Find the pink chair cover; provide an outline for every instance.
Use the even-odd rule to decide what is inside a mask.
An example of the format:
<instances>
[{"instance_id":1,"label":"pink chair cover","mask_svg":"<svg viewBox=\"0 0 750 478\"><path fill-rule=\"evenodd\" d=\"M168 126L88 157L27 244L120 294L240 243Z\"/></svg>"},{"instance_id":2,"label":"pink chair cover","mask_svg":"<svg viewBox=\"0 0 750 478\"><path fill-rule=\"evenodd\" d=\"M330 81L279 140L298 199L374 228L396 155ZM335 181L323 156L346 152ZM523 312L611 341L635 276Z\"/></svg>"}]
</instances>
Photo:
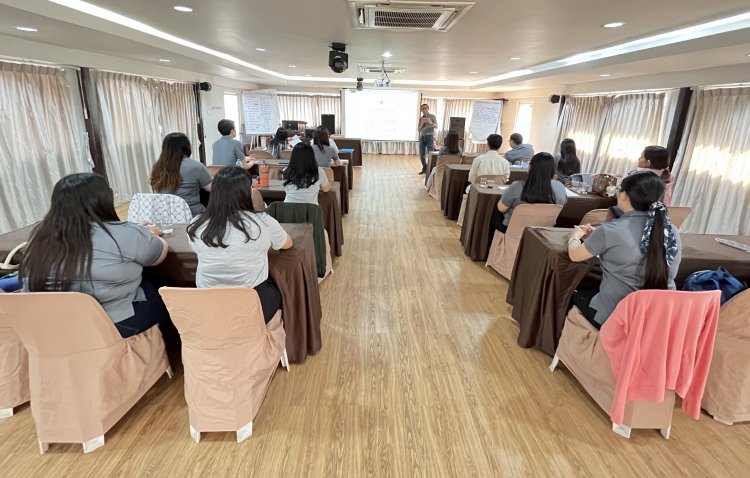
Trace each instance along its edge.
<instances>
[{"instance_id":1,"label":"pink chair cover","mask_svg":"<svg viewBox=\"0 0 750 478\"><path fill-rule=\"evenodd\" d=\"M263 313L258 295L253 289L242 287L207 289L177 288L163 287L159 291L181 336L185 381L185 395L188 406L190 423L198 432L236 431L251 422L259 410L271 380L280 362L285 346L285 337L280 310L266 327L263 318Z\"/></svg>"},{"instance_id":2,"label":"pink chair cover","mask_svg":"<svg viewBox=\"0 0 750 478\"><path fill-rule=\"evenodd\" d=\"M434 198L439 200L441 194L442 186L446 165L451 164L461 164L461 157L457 155L440 155L437 159L434 178L429 189L429 195Z\"/></svg>"},{"instance_id":3,"label":"pink chair cover","mask_svg":"<svg viewBox=\"0 0 750 478\"><path fill-rule=\"evenodd\" d=\"M0 322L0 410L13 408L30 400L30 395L28 361L28 355L24 346L17 334L6 324Z\"/></svg>"},{"instance_id":4,"label":"pink chair cover","mask_svg":"<svg viewBox=\"0 0 750 478\"><path fill-rule=\"evenodd\" d=\"M507 230L505 234L498 231L495 232L486 265L491 268L510 281L517 252L523 232L528 227L550 227L554 225L563 206L555 204L521 204L515 207Z\"/></svg>"},{"instance_id":5,"label":"pink chair cover","mask_svg":"<svg viewBox=\"0 0 750 478\"><path fill-rule=\"evenodd\" d=\"M158 326L124 340L98 302L90 296L74 292L0 294L0 321L10 325L28 350L31 399L31 406L39 441L43 443L83 443L106 433L151 387L169 367L163 340Z\"/></svg>"},{"instance_id":6,"label":"pink chair cover","mask_svg":"<svg viewBox=\"0 0 750 478\"><path fill-rule=\"evenodd\" d=\"M608 209L595 209L586 213L579 223L581 225L589 224L593 226L597 226L610 220L614 217Z\"/></svg>"},{"instance_id":7,"label":"pink chair cover","mask_svg":"<svg viewBox=\"0 0 750 478\"><path fill-rule=\"evenodd\" d=\"M692 209L690 207L680 206L669 206L668 209L670 217L671 222L675 227L680 228L690 214Z\"/></svg>"}]
</instances>

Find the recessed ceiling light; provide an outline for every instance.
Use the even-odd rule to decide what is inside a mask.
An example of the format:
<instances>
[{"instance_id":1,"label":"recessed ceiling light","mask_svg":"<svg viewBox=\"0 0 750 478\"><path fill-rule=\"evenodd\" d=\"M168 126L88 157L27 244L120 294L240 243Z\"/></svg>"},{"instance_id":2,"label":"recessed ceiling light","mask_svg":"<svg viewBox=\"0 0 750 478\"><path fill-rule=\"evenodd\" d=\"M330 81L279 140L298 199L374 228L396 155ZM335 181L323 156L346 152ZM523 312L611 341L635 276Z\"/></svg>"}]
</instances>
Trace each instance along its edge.
<instances>
[{"instance_id":1,"label":"recessed ceiling light","mask_svg":"<svg viewBox=\"0 0 750 478\"><path fill-rule=\"evenodd\" d=\"M522 58L518 57L511 57L508 59L513 60L519 60Z\"/></svg>"},{"instance_id":2,"label":"recessed ceiling light","mask_svg":"<svg viewBox=\"0 0 750 478\"><path fill-rule=\"evenodd\" d=\"M169 59L159 59L159 62L167 63L172 61Z\"/></svg>"},{"instance_id":3,"label":"recessed ceiling light","mask_svg":"<svg viewBox=\"0 0 750 478\"><path fill-rule=\"evenodd\" d=\"M311 77L311 75L309 74L304 75L307 77Z\"/></svg>"},{"instance_id":4,"label":"recessed ceiling light","mask_svg":"<svg viewBox=\"0 0 750 478\"><path fill-rule=\"evenodd\" d=\"M383 57L388 58L392 57L392 54L390 52L386 52L382 54Z\"/></svg>"},{"instance_id":5,"label":"recessed ceiling light","mask_svg":"<svg viewBox=\"0 0 750 478\"><path fill-rule=\"evenodd\" d=\"M296 65L290 65L292 64L288 65L289 68L296 68Z\"/></svg>"},{"instance_id":6,"label":"recessed ceiling light","mask_svg":"<svg viewBox=\"0 0 750 478\"><path fill-rule=\"evenodd\" d=\"M16 26L15 28L20 31L29 32L38 32L38 29L33 27L23 26Z\"/></svg>"},{"instance_id":7,"label":"recessed ceiling light","mask_svg":"<svg viewBox=\"0 0 750 478\"><path fill-rule=\"evenodd\" d=\"M173 6L173 9L180 12L187 13L191 13L194 11L193 8L187 6L175 5L177 6Z\"/></svg>"},{"instance_id":8,"label":"recessed ceiling light","mask_svg":"<svg viewBox=\"0 0 750 478\"><path fill-rule=\"evenodd\" d=\"M260 52L264 52L267 50L264 48L255 48L255 50Z\"/></svg>"},{"instance_id":9,"label":"recessed ceiling light","mask_svg":"<svg viewBox=\"0 0 750 478\"><path fill-rule=\"evenodd\" d=\"M613 75L609 74L601 74L598 76L603 77L610 77Z\"/></svg>"},{"instance_id":10,"label":"recessed ceiling light","mask_svg":"<svg viewBox=\"0 0 750 478\"><path fill-rule=\"evenodd\" d=\"M626 24L623 22L612 22L602 25L605 28L618 28L623 26Z\"/></svg>"},{"instance_id":11,"label":"recessed ceiling light","mask_svg":"<svg viewBox=\"0 0 750 478\"><path fill-rule=\"evenodd\" d=\"M229 73L221 73L221 76L229 76Z\"/></svg>"},{"instance_id":12,"label":"recessed ceiling light","mask_svg":"<svg viewBox=\"0 0 750 478\"><path fill-rule=\"evenodd\" d=\"M476 71L471 71L470 74L478 74L478 72Z\"/></svg>"}]
</instances>

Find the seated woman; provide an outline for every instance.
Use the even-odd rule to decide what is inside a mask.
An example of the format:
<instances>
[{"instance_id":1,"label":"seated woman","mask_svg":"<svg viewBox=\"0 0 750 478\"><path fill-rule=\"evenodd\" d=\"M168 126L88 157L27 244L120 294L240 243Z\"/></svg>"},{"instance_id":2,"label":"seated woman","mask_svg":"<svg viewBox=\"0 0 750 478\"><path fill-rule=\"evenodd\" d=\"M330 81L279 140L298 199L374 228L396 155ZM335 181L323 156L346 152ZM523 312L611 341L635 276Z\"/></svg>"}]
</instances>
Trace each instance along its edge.
<instances>
[{"instance_id":1,"label":"seated woman","mask_svg":"<svg viewBox=\"0 0 750 478\"><path fill-rule=\"evenodd\" d=\"M318 195L320 191L327 192L332 188L325 173L316 161L316 154L313 150L318 147L300 143L293 148L289 164L283 173L283 185L286 192L285 203L301 203L318 204Z\"/></svg>"},{"instance_id":2,"label":"seated woman","mask_svg":"<svg viewBox=\"0 0 750 478\"><path fill-rule=\"evenodd\" d=\"M560 156L555 158L557 179L563 184L565 184L573 174L577 174L581 173L581 163L577 155L576 146L574 140L567 138L562 141L560 147Z\"/></svg>"},{"instance_id":3,"label":"seated woman","mask_svg":"<svg viewBox=\"0 0 750 478\"><path fill-rule=\"evenodd\" d=\"M489 235L491 243L496 230L505 233L510 222L514 208L520 204L554 204L565 205L567 201L566 188L558 181L554 180L554 161L552 155L548 153L542 152L536 154L531 158L528 176L526 180L512 182L503 194L491 219Z\"/></svg>"},{"instance_id":4,"label":"seated woman","mask_svg":"<svg viewBox=\"0 0 750 478\"><path fill-rule=\"evenodd\" d=\"M330 145L329 132L325 127L319 127L315 132L313 138L314 144L313 148L316 162L321 167L329 167L333 165L341 165L340 161L338 157L338 151Z\"/></svg>"},{"instance_id":5,"label":"seated woman","mask_svg":"<svg viewBox=\"0 0 750 478\"><path fill-rule=\"evenodd\" d=\"M598 256L603 272L603 279L598 291L579 288L574 293L572 302L597 329L606 321L621 300L632 292L643 289L675 289L674 279L679 268L681 257L681 241L677 228L671 225L667 209L660 200L664 193L664 184L659 177L649 172L636 172L624 178L617 194L617 202L624 215L616 221L608 222L594 228L589 225L575 227L568 242L568 251L572 261L579 262Z\"/></svg>"},{"instance_id":6,"label":"seated woman","mask_svg":"<svg viewBox=\"0 0 750 478\"><path fill-rule=\"evenodd\" d=\"M462 148L459 145L459 134L455 131L451 130L446 136L444 145L438 150L438 156L445 155L455 155L462 156L463 154ZM429 191L434 184L434 179L438 168L433 168L426 182L425 186Z\"/></svg>"},{"instance_id":7,"label":"seated woman","mask_svg":"<svg viewBox=\"0 0 750 478\"><path fill-rule=\"evenodd\" d=\"M90 173L81 173L67 176L58 181L53 190L50 209L44 218L35 228L27 245L20 271L20 277L27 291L70 291L86 293L97 300L114 323L123 338L144 332L156 324L171 325L168 313L155 286L141 278L143 267L159 265L168 253L168 244L158 236L158 229L120 221L114 207L112 191L103 177Z\"/></svg>"},{"instance_id":8,"label":"seated woman","mask_svg":"<svg viewBox=\"0 0 750 478\"><path fill-rule=\"evenodd\" d=\"M282 150L288 149L287 141L288 137L288 133L286 129L282 128L278 128L274 136L266 148L268 152L272 155L274 159L280 159L280 154Z\"/></svg>"},{"instance_id":9,"label":"seated woman","mask_svg":"<svg viewBox=\"0 0 750 478\"><path fill-rule=\"evenodd\" d=\"M666 148L659 146L653 145L648 146L644 149L638 162L639 171L649 171L655 174L661 178L665 185L663 202L668 208L671 204L673 179L670 172L669 165L669 152Z\"/></svg>"}]
</instances>

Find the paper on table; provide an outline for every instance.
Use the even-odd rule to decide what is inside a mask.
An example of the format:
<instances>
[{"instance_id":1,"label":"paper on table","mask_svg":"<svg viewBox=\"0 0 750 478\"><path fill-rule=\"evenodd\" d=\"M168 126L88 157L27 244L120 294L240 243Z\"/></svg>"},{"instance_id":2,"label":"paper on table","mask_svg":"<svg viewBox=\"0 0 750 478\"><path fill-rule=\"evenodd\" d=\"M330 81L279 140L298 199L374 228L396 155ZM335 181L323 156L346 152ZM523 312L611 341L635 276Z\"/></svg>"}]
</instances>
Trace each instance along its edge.
<instances>
[{"instance_id":1,"label":"paper on table","mask_svg":"<svg viewBox=\"0 0 750 478\"><path fill-rule=\"evenodd\" d=\"M580 195L576 193L567 188L566 189L566 196L569 197L577 197Z\"/></svg>"}]
</instances>

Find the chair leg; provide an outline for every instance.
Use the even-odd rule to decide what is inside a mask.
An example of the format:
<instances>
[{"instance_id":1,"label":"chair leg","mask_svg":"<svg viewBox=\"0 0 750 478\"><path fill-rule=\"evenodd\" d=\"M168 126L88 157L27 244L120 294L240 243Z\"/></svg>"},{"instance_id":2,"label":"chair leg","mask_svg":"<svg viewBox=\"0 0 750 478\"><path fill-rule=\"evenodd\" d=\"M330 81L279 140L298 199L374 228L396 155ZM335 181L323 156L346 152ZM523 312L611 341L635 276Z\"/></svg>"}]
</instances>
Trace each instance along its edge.
<instances>
[{"instance_id":1,"label":"chair leg","mask_svg":"<svg viewBox=\"0 0 750 478\"><path fill-rule=\"evenodd\" d=\"M288 373L290 370L290 366L288 356L286 349L284 349L283 354L281 358L281 363L282 367L285 367Z\"/></svg>"},{"instance_id":2,"label":"chair leg","mask_svg":"<svg viewBox=\"0 0 750 478\"><path fill-rule=\"evenodd\" d=\"M12 417L14 413L14 409L11 407L12 408L8 408L0 409L0 419Z\"/></svg>"},{"instance_id":3,"label":"chair leg","mask_svg":"<svg viewBox=\"0 0 750 478\"><path fill-rule=\"evenodd\" d=\"M249 422L249 423L238 430L237 429L236 435L237 439L237 443L240 443L252 435L252 421Z\"/></svg>"},{"instance_id":4,"label":"chair leg","mask_svg":"<svg viewBox=\"0 0 750 478\"><path fill-rule=\"evenodd\" d=\"M165 372L167 375L169 379L172 379L174 377L174 373L172 368L170 365L166 370Z\"/></svg>"},{"instance_id":5,"label":"chair leg","mask_svg":"<svg viewBox=\"0 0 750 478\"><path fill-rule=\"evenodd\" d=\"M550 372L554 372L557 367L559 363L559 357L555 354L549 367Z\"/></svg>"},{"instance_id":6,"label":"chair leg","mask_svg":"<svg viewBox=\"0 0 750 478\"><path fill-rule=\"evenodd\" d=\"M669 427L663 428L660 431L662 435L665 439L669 439L671 435L671 424Z\"/></svg>"},{"instance_id":7,"label":"chair leg","mask_svg":"<svg viewBox=\"0 0 750 478\"><path fill-rule=\"evenodd\" d=\"M713 419L718 422L726 425L731 426L733 425L733 421L724 419L714 416Z\"/></svg>"},{"instance_id":8,"label":"chair leg","mask_svg":"<svg viewBox=\"0 0 750 478\"><path fill-rule=\"evenodd\" d=\"M92 439L82 443L84 453L88 453L93 451L103 446L105 441L103 434Z\"/></svg>"},{"instance_id":9,"label":"chair leg","mask_svg":"<svg viewBox=\"0 0 750 478\"><path fill-rule=\"evenodd\" d=\"M196 443L200 443L201 433L195 429L191 424L189 427L190 434L193 439Z\"/></svg>"},{"instance_id":10,"label":"chair leg","mask_svg":"<svg viewBox=\"0 0 750 478\"><path fill-rule=\"evenodd\" d=\"M44 454L48 451L49 447L49 445L48 443L44 443L40 441L38 441L38 443L40 454Z\"/></svg>"},{"instance_id":11,"label":"chair leg","mask_svg":"<svg viewBox=\"0 0 750 478\"><path fill-rule=\"evenodd\" d=\"M618 425L614 423L612 425L612 430L619 435L625 438L630 438L631 431L631 427L630 427L623 425Z\"/></svg>"}]
</instances>

